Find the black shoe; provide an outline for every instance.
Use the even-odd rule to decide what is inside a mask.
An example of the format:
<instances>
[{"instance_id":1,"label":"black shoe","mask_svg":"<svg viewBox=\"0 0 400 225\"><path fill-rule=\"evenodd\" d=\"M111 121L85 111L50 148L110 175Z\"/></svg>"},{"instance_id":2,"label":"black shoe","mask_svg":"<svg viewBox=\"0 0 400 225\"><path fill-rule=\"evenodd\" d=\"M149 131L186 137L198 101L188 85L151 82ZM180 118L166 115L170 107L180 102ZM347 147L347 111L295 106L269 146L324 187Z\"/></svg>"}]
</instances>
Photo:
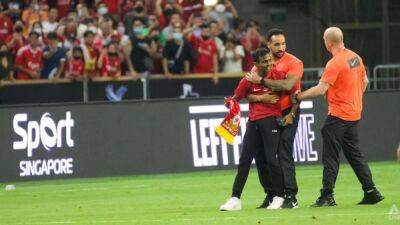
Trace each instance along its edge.
<instances>
[{"instance_id":1,"label":"black shoe","mask_svg":"<svg viewBox=\"0 0 400 225\"><path fill-rule=\"evenodd\" d=\"M263 202L260 206L257 207L257 209L264 209L268 207L271 203L272 202L272 198L271 198L268 196L266 196Z\"/></svg>"},{"instance_id":2,"label":"black shoe","mask_svg":"<svg viewBox=\"0 0 400 225\"><path fill-rule=\"evenodd\" d=\"M362 200L358 204L358 205L362 205L375 204L383 200L384 198L379 191L375 188L372 189L368 191L364 192L364 196Z\"/></svg>"},{"instance_id":3,"label":"black shoe","mask_svg":"<svg viewBox=\"0 0 400 225\"><path fill-rule=\"evenodd\" d=\"M299 208L299 207L296 197L292 195L287 195L285 198L285 199L281 207L282 208Z\"/></svg>"},{"instance_id":4,"label":"black shoe","mask_svg":"<svg viewBox=\"0 0 400 225\"><path fill-rule=\"evenodd\" d=\"M309 207L326 207L335 206L337 205L333 197L333 195L324 195L320 196L314 204Z\"/></svg>"}]
</instances>

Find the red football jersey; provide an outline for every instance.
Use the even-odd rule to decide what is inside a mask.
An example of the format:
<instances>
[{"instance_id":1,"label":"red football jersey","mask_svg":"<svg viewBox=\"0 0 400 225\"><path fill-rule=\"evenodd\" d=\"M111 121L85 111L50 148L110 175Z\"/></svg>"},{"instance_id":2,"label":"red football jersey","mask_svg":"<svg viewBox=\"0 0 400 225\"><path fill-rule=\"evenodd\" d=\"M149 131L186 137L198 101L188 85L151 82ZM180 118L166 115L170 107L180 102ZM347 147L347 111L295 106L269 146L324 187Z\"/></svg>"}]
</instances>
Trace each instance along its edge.
<instances>
[{"instance_id":1,"label":"red football jersey","mask_svg":"<svg viewBox=\"0 0 400 225\"><path fill-rule=\"evenodd\" d=\"M277 117L281 116L281 111L280 107L279 102L273 104L269 103L249 102L249 120L252 121L260 119L271 116L275 116ZM254 84L250 82L244 78L242 78L234 93L238 100L246 97L250 94L259 95L267 93L272 93L272 90L263 86L259 84ZM270 79L278 79L281 77L277 74L272 71L267 73L266 77Z\"/></svg>"},{"instance_id":2,"label":"red football jersey","mask_svg":"<svg viewBox=\"0 0 400 225\"><path fill-rule=\"evenodd\" d=\"M43 63L42 62L42 57L43 53L41 49L39 49L33 50L30 45L27 45L21 48L20 48L18 52L15 60L16 64L17 64L26 68L27 69L34 71L40 71L42 67ZM18 71L17 75L17 79L26 80L32 79L29 75L22 71Z\"/></svg>"},{"instance_id":3,"label":"red football jersey","mask_svg":"<svg viewBox=\"0 0 400 225\"><path fill-rule=\"evenodd\" d=\"M8 16L4 15L0 15L0 41L1 43L5 43L7 37L13 33L13 23L12 21Z\"/></svg>"},{"instance_id":4,"label":"red football jersey","mask_svg":"<svg viewBox=\"0 0 400 225\"><path fill-rule=\"evenodd\" d=\"M214 65L213 58L217 53L217 47L215 43L215 41L210 38L211 39L200 41L199 46L197 50L199 54L198 56L197 63L194 69L195 74L196 73L213 73L214 71Z\"/></svg>"},{"instance_id":5,"label":"red football jersey","mask_svg":"<svg viewBox=\"0 0 400 225\"><path fill-rule=\"evenodd\" d=\"M103 58L103 62L101 74L104 77L108 76L111 77L115 77L117 74L121 72L121 61L119 57L115 56L112 57L108 56L104 56Z\"/></svg>"},{"instance_id":6,"label":"red football jersey","mask_svg":"<svg viewBox=\"0 0 400 225\"><path fill-rule=\"evenodd\" d=\"M84 66L85 64L83 59L77 59L79 60L72 59L74 60L69 60L67 64L67 69L68 73L74 77L75 78L79 77L84 75Z\"/></svg>"}]
</instances>

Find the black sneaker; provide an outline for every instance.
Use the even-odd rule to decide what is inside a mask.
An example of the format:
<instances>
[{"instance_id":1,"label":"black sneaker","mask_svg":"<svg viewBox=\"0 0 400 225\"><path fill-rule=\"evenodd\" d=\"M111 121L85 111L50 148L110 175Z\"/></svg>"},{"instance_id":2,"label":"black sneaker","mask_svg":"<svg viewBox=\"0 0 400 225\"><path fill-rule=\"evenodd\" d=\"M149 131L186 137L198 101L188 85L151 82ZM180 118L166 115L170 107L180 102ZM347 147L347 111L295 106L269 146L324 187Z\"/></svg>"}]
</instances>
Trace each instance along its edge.
<instances>
[{"instance_id":1,"label":"black sneaker","mask_svg":"<svg viewBox=\"0 0 400 225\"><path fill-rule=\"evenodd\" d=\"M285 198L285 199L282 206L280 207L283 208L299 208L299 207L296 197L292 195L287 195Z\"/></svg>"},{"instance_id":2,"label":"black sneaker","mask_svg":"<svg viewBox=\"0 0 400 225\"><path fill-rule=\"evenodd\" d=\"M325 196L320 196L314 204L309 207L326 207L335 206L337 205L332 195L327 195Z\"/></svg>"},{"instance_id":3,"label":"black sneaker","mask_svg":"<svg viewBox=\"0 0 400 225\"><path fill-rule=\"evenodd\" d=\"M362 200L358 204L358 205L362 205L375 204L383 200L384 198L379 191L375 188L372 189L368 191L364 192L364 196Z\"/></svg>"},{"instance_id":4,"label":"black sneaker","mask_svg":"<svg viewBox=\"0 0 400 225\"><path fill-rule=\"evenodd\" d=\"M266 196L263 202L260 206L257 207L257 209L262 209L266 208L271 204L272 200L273 199L268 196Z\"/></svg>"}]
</instances>

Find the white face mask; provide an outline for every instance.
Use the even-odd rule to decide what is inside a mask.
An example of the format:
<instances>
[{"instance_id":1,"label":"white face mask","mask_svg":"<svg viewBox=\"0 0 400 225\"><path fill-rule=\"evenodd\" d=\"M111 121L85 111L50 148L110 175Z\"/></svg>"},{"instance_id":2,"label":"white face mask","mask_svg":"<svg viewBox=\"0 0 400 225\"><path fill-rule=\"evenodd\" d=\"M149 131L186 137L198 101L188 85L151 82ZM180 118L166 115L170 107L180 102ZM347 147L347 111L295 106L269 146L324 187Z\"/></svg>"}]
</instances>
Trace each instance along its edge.
<instances>
[{"instance_id":1,"label":"white face mask","mask_svg":"<svg viewBox=\"0 0 400 225\"><path fill-rule=\"evenodd\" d=\"M215 8L216 12L221 13L225 12L225 9L226 11L225 5L221 4L218 4L218 6L217 4Z\"/></svg>"},{"instance_id":2,"label":"white face mask","mask_svg":"<svg viewBox=\"0 0 400 225\"><path fill-rule=\"evenodd\" d=\"M108 13L108 9L106 7L102 7L98 9L98 13L101 15L104 15Z\"/></svg>"},{"instance_id":3,"label":"white face mask","mask_svg":"<svg viewBox=\"0 0 400 225\"><path fill-rule=\"evenodd\" d=\"M125 27L123 26L119 26L118 29L119 34L124 35L125 33Z\"/></svg>"},{"instance_id":4,"label":"white face mask","mask_svg":"<svg viewBox=\"0 0 400 225\"><path fill-rule=\"evenodd\" d=\"M33 31L38 33L41 34L42 32L41 28L34 28Z\"/></svg>"},{"instance_id":5,"label":"white face mask","mask_svg":"<svg viewBox=\"0 0 400 225\"><path fill-rule=\"evenodd\" d=\"M91 31L95 34L97 34L97 30L98 31L96 27L90 27L87 29Z\"/></svg>"}]
</instances>

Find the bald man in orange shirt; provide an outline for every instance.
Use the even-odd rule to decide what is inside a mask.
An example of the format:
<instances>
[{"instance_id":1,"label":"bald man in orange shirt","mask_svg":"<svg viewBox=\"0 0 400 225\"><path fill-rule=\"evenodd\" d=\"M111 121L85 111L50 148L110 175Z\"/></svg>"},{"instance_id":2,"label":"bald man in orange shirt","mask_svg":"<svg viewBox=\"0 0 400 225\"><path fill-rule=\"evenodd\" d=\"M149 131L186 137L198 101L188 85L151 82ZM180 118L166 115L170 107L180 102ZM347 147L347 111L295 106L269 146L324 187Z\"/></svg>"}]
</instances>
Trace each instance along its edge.
<instances>
[{"instance_id":1,"label":"bald man in orange shirt","mask_svg":"<svg viewBox=\"0 0 400 225\"><path fill-rule=\"evenodd\" d=\"M331 60L326 65L324 73L318 85L303 92L298 92L293 95L293 102L295 102L316 97L325 94L329 109L327 118L322 129L323 143L323 151L322 160L324 168L323 171L323 187L321 190L321 195L311 207L336 206L333 196L333 191L338 173L339 167L339 152L342 150L361 184L364 192L364 197L359 204L375 204L385 199L376 188L372 179L372 175L364 157L359 148L358 144L357 123L361 119L362 105L362 98L368 84L368 80L365 68L361 57L344 46L342 31L336 27L330 27L324 33L324 40L326 48L333 56Z\"/></svg>"}]
</instances>

